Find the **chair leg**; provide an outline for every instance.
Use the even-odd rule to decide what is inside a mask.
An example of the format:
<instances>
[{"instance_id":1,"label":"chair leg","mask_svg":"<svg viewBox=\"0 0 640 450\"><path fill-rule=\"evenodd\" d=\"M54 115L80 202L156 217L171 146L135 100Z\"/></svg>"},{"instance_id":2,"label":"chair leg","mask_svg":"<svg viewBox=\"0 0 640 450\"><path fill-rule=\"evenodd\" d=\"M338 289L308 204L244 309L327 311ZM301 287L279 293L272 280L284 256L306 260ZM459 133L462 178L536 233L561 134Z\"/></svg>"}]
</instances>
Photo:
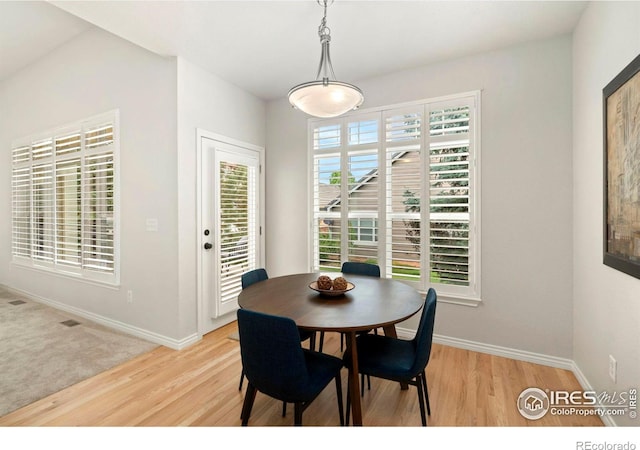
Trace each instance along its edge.
<instances>
[{"instance_id":1,"label":"chair leg","mask_svg":"<svg viewBox=\"0 0 640 450\"><path fill-rule=\"evenodd\" d=\"M345 422L346 426L349 426L350 418L350 409L351 403L350 398L351 386L351 382L349 378L348 385L346 399L346 413Z\"/></svg>"},{"instance_id":2,"label":"chair leg","mask_svg":"<svg viewBox=\"0 0 640 450\"><path fill-rule=\"evenodd\" d=\"M315 351L316 343L316 334L314 331L311 335L310 339L310 343L309 346L311 351Z\"/></svg>"},{"instance_id":3,"label":"chair leg","mask_svg":"<svg viewBox=\"0 0 640 450\"><path fill-rule=\"evenodd\" d=\"M244 373L244 369L242 368L240 379L239 386L238 390L240 391L242 390L243 382L245 377ZM242 420L242 415L241 418Z\"/></svg>"},{"instance_id":4,"label":"chair leg","mask_svg":"<svg viewBox=\"0 0 640 450\"><path fill-rule=\"evenodd\" d=\"M257 391L254 386L250 383L248 383L247 389L245 394L245 398L243 404L242 412L241 414L242 426L247 426L252 407L256 396Z\"/></svg>"},{"instance_id":5,"label":"chair leg","mask_svg":"<svg viewBox=\"0 0 640 450\"><path fill-rule=\"evenodd\" d=\"M324 331L322 331L321 333L320 331L319 343L319 347L318 351L321 352L323 351L324 335Z\"/></svg>"},{"instance_id":6,"label":"chair leg","mask_svg":"<svg viewBox=\"0 0 640 450\"><path fill-rule=\"evenodd\" d=\"M344 405L342 402L342 378L339 373L337 376L336 374L336 395L338 398L338 413L340 417L340 427L344 426Z\"/></svg>"},{"instance_id":7,"label":"chair leg","mask_svg":"<svg viewBox=\"0 0 640 450\"><path fill-rule=\"evenodd\" d=\"M344 332L343 334L342 332L340 335L340 341L341 339L340 346L340 350L341 352L344 351L345 336Z\"/></svg>"},{"instance_id":8,"label":"chair leg","mask_svg":"<svg viewBox=\"0 0 640 450\"><path fill-rule=\"evenodd\" d=\"M365 385L364 380L365 382L365 374L361 374L361 396L364 397ZM367 380L367 384L368 390L371 390L371 380L370 375L367 374L366 376Z\"/></svg>"},{"instance_id":9,"label":"chair leg","mask_svg":"<svg viewBox=\"0 0 640 450\"><path fill-rule=\"evenodd\" d=\"M297 401L294 405L294 425L297 426L302 426L302 417L303 407L302 403L298 402Z\"/></svg>"},{"instance_id":10,"label":"chair leg","mask_svg":"<svg viewBox=\"0 0 640 450\"><path fill-rule=\"evenodd\" d=\"M425 400L426 400L427 411L427 415L431 416L429 397L428 392L426 374L424 370L422 373L422 379L424 391Z\"/></svg>"},{"instance_id":11,"label":"chair leg","mask_svg":"<svg viewBox=\"0 0 640 450\"><path fill-rule=\"evenodd\" d=\"M336 392L337 396L339 413L340 425L344 427L345 421L343 407L343 406L342 383L340 374L338 374L335 379L336 385Z\"/></svg>"},{"instance_id":12,"label":"chair leg","mask_svg":"<svg viewBox=\"0 0 640 450\"><path fill-rule=\"evenodd\" d=\"M422 374L419 374L416 378L416 385L418 393L418 397L420 410L422 423L422 426L427 426L425 411L424 398L423 389Z\"/></svg>"}]
</instances>

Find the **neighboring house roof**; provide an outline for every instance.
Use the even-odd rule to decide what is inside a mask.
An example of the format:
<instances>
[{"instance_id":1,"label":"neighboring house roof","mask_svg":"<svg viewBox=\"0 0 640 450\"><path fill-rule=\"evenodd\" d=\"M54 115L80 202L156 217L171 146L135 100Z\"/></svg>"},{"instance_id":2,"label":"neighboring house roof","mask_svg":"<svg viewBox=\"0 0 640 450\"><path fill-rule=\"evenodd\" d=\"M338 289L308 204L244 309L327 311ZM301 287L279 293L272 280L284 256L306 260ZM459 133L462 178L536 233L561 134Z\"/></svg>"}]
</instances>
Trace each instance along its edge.
<instances>
[{"instance_id":1,"label":"neighboring house roof","mask_svg":"<svg viewBox=\"0 0 640 450\"><path fill-rule=\"evenodd\" d=\"M368 184L373 178L377 178L377 175L380 169L374 169L369 172L360 178L348 192L349 195L359 190ZM324 186L333 186L336 192L333 198L328 202L327 202L325 207L320 209L328 211L335 207L340 205L341 201L340 186L334 185L325 185L321 184L321 191ZM393 164L404 157L409 152L403 151L393 153L391 164ZM320 203L324 204L322 193L320 193Z\"/></svg>"}]
</instances>

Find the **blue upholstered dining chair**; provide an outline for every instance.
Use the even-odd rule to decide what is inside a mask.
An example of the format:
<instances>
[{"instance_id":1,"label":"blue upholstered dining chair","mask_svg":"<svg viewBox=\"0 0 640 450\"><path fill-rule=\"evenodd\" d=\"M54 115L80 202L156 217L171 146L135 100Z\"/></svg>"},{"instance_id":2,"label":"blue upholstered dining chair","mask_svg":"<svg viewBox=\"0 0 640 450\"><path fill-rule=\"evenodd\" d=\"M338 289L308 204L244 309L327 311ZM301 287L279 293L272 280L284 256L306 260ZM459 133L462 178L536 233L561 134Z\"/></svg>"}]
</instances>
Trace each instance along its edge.
<instances>
[{"instance_id":1,"label":"blue upholstered dining chair","mask_svg":"<svg viewBox=\"0 0 640 450\"><path fill-rule=\"evenodd\" d=\"M237 313L242 363L248 383L241 415L242 425L247 426L257 391L287 403L294 403L294 425L302 425L302 415L304 411L332 380L335 380L340 422L344 426L341 376L342 360L333 356L301 348L298 328L292 319L241 309Z\"/></svg>"},{"instance_id":2,"label":"blue upholstered dining chair","mask_svg":"<svg viewBox=\"0 0 640 450\"><path fill-rule=\"evenodd\" d=\"M377 277L380 278L380 267L375 264L359 262L343 262L341 270L344 273Z\"/></svg>"},{"instance_id":3,"label":"blue upholstered dining chair","mask_svg":"<svg viewBox=\"0 0 640 450\"><path fill-rule=\"evenodd\" d=\"M254 284L269 279L266 269L262 268L258 268L242 274L241 279L242 290ZM300 340L303 341L310 340L310 349L315 349L315 332L304 330L299 330ZM243 386L244 376L244 368L240 376L239 390L241 390ZM283 408L283 412L286 412L286 404Z\"/></svg>"},{"instance_id":4,"label":"blue upholstered dining chair","mask_svg":"<svg viewBox=\"0 0 640 450\"><path fill-rule=\"evenodd\" d=\"M269 278L266 269L262 268L258 268L247 272L242 274L241 278L241 282L242 290L258 282L266 280ZM239 390L242 390L244 378L245 376L243 367L241 374L239 385Z\"/></svg>"},{"instance_id":5,"label":"blue upholstered dining chair","mask_svg":"<svg viewBox=\"0 0 640 450\"><path fill-rule=\"evenodd\" d=\"M380 267L375 264L360 262L355 262L347 261L342 264L341 271L344 274L362 275L365 276L380 277ZM346 337L344 333L341 333L340 338L340 350L343 351ZM323 351L324 332L321 332L319 342L319 351ZM361 391L361 395L364 396L364 375L362 376ZM372 330L364 330L357 334L365 334L370 332ZM367 377L368 387L370 390L370 377Z\"/></svg>"},{"instance_id":6,"label":"blue upholstered dining chair","mask_svg":"<svg viewBox=\"0 0 640 450\"><path fill-rule=\"evenodd\" d=\"M344 262L341 268L341 272L345 274L362 275L367 276L380 277L380 269L378 265L374 264L358 262ZM323 351L324 333L321 331L319 341L319 351ZM340 350L343 351L345 339L345 335L341 334ZM362 333L367 333L372 330L367 330Z\"/></svg>"},{"instance_id":7,"label":"blue upholstered dining chair","mask_svg":"<svg viewBox=\"0 0 640 450\"><path fill-rule=\"evenodd\" d=\"M358 368L360 373L384 379L411 384L417 387L419 404L423 426L427 426L425 411L425 401L428 415L430 415L430 408L425 368L429 361L431 350L437 299L436 290L429 288L416 334L412 340L404 340L380 335L368 334L357 336ZM345 366L350 367L351 359L350 355L345 355L343 359ZM350 410L350 397L347 395L347 423Z\"/></svg>"},{"instance_id":8,"label":"blue upholstered dining chair","mask_svg":"<svg viewBox=\"0 0 640 450\"><path fill-rule=\"evenodd\" d=\"M380 267L375 264L359 262L352 262L348 261L343 263L341 270L343 274L352 274L357 275L370 276L380 278ZM342 342L344 335L341 335L341 351L343 347ZM360 333L360 334L367 333L372 330L368 330ZM377 329L376 332L377 335Z\"/></svg>"},{"instance_id":9,"label":"blue upholstered dining chair","mask_svg":"<svg viewBox=\"0 0 640 450\"><path fill-rule=\"evenodd\" d=\"M255 283L269 279L267 272L264 268L259 268L247 272L242 274L241 281L242 289L244 289Z\"/></svg>"}]
</instances>

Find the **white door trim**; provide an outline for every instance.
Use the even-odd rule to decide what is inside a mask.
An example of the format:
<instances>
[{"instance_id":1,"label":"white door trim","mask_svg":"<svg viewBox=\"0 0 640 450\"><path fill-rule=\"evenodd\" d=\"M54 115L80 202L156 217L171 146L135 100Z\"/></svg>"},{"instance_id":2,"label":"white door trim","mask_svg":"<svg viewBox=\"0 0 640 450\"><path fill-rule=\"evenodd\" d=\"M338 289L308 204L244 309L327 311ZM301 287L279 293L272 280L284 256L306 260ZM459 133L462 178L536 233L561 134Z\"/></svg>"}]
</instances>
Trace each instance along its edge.
<instances>
[{"instance_id":1,"label":"white door trim","mask_svg":"<svg viewBox=\"0 0 640 450\"><path fill-rule=\"evenodd\" d=\"M197 319L198 337L200 338L208 331L210 318L204 316L204 280L202 256L205 239L203 225L203 187L204 183L203 168L203 138L225 144L256 151L259 155L259 220L259 226L262 231L259 235L259 265L264 267L265 261L264 251L265 247L264 239L265 207L265 183L264 170L265 164L264 147L259 146L197 128L196 133L197 150L196 185L196 229L197 236L196 243L196 275L197 285L196 289L197 301ZM214 329L236 320L235 314L228 314L215 320Z\"/></svg>"}]
</instances>

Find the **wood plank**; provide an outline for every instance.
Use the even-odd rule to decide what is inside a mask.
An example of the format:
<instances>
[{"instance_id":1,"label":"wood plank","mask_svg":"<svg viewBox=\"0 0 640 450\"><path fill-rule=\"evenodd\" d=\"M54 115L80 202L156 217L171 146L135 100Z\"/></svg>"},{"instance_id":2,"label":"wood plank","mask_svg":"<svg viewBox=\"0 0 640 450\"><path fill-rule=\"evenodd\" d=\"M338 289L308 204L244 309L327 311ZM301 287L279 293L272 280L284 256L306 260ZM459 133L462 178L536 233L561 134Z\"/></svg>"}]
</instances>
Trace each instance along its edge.
<instances>
[{"instance_id":1,"label":"wood plank","mask_svg":"<svg viewBox=\"0 0 640 450\"><path fill-rule=\"evenodd\" d=\"M205 336L201 342L181 351L161 347L0 418L1 426L239 426L244 391L237 390L241 369L239 342L227 337L238 329L235 322ZM427 418L429 426L603 426L598 416L553 416L549 414L537 421L525 420L516 409L517 397L526 388L581 390L579 383L570 371L434 344L427 375L432 415ZM371 390L365 390L362 406L364 426L420 426L420 416L415 386L402 391L398 383L372 378ZM335 426L339 424L334 384L332 382L303 414L303 424L317 426ZM281 417L282 403L258 393L249 423L253 426L287 426L293 424L293 405L289 406L286 417ZM326 333L324 351L340 357L339 333ZM343 370L343 391L346 396L347 372Z\"/></svg>"}]
</instances>

